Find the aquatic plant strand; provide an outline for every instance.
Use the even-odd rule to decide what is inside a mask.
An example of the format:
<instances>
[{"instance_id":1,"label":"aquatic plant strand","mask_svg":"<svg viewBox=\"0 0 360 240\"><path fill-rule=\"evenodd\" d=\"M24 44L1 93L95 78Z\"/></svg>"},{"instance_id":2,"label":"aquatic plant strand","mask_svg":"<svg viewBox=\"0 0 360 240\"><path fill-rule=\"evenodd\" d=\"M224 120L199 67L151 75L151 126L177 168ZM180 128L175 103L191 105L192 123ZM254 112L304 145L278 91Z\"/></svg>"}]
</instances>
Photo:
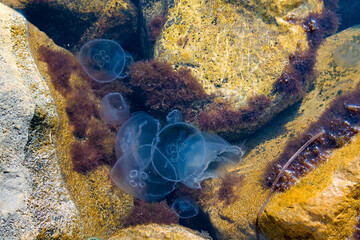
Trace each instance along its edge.
<instances>
[{"instance_id":1,"label":"aquatic plant strand","mask_svg":"<svg viewBox=\"0 0 360 240\"><path fill-rule=\"evenodd\" d=\"M313 142L318 138L326 133L323 130L315 135L304 144L285 164L282 169L277 176L274 182L273 183L268 195L258 214L256 222L256 227L259 227L260 219L260 217L270 199L271 196L274 191L275 191L276 185L279 180L283 175L285 171L289 166L296 158L299 154L303 151Z\"/></svg>"}]
</instances>

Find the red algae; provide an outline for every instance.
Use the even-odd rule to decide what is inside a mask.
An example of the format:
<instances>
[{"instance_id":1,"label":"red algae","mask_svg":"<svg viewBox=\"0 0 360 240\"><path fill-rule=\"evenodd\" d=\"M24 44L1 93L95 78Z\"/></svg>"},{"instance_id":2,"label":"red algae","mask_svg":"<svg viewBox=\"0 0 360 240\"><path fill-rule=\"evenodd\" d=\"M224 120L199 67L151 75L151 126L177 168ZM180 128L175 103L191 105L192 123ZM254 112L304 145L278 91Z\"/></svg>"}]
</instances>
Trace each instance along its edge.
<instances>
[{"instance_id":1,"label":"red algae","mask_svg":"<svg viewBox=\"0 0 360 240\"><path fill-rule=\"evenodd\" d=\"M206 109L199 112L198 117L198 123L199 127L203 130L210 130L214 131L225 128L229 126L233 126L252 122L258 120L270 105L270 98L264 95L256 95L251 97L247 100L247 104L239 109L232 109L228 103L212 103L208 105Z\"/></svg>"},{"instance_id":2,"label":"red algae","mask_svg":"<svg viewBox=\"0 0 360 240\"><path fill-rule=\"evenodd\" d=\"M240 175L234 172L229 172L220 178L221 179L221 183L220 187L218 191L218 196L220 201L224 201L225 205L229 205L234 202L236 201L237 197L234 191L235 186L241 186L243 183L245 177L244 175Z\"/></svg>"},{"instance_id":3,"label":"red algae","mask_svg":"<svg viewBox=\"0 0 360 240\"><path fill-rule=\"evenodd\" d=\"M176 108L183 112L190 105L197 101L204 100L206 96L205 92L196 78L192 76L191 71L185 68L180 68L175 71L170 64L154 60L148 61L141 61L134 63L129 67L130 73L130 84L134 87L134 91L137 91L137 96L142 96L138 100L143 101L145 106L152 112L166 114Z\"/></svg>"},{"instance_id":4,"label":"red algae","mask_svg":"<svg viewBox=\"0 0 360 240\"><path fill-rule=\"evenodd\" d=\"M71 55L60 52L54 51L44 46L40 46L38 50L39 55L41 61L47 62L48 67L48 71L53 84L54 88L62 94L67 94L71 92L71 87L69 81L71 75L74 70L74 61Z\"/></svg>"},{"instance_id":5,"label":"red algae","mask_svg":"<svg viewBox=\"0 0 360 240\"><path fill-rule=\"evenodd\" d=\"M55 89L59 91L65 98L66 111L70 124L73 128L72 133L75 139L70 148L70 153L72 157L73 167L76 172L83 173L90 171L103 164L113 165L116 160L113 146L115 141L115 129L100 120L96 102L100 100L103 96L111 88L119 91L130 92L124 85L118 84L116 87L112 84L106 85L102 84L102 86L98 85L85 74L74 57L70 54L54 51L42 45L39 49L39 54L42 58L42 61L46 62L48 66L48 71L52 82ZM70 78L71 74L76 74L84 80L80 85L70 83Z\"/></svg>"},{"instance_id":6,"label":"red algae","mask_svg":"<svg viewBox=\"0 0 360 240\"><path fill-rule=\"evenodd\" d=\"M165 201L157 203L149 203L139 200L134 200L134 205L130 213L125 218L123 223L125 228L126 227L152 223L165 224L178 224L179 220L178 216L172 211Z\"/></svg>"},{"instance_id":7,"label":"red algae","mask_svg":"<svg viewBox=\"0 0 360 240\"><path fill-rule=\"evenodd\" d=\"M147 24L148 34L149 40L151 43L155 43L155 42L161 33L162 28L164 25L167 19L167 14L160 14L162 15L153 16L155 17L151 18Z\"/></svg>"},{"instance_id":8,"label":"red algae","mask_svg":"<svg viewBox=\"0 0 360 240\"><path fill-rule=\"evenodd\" d=\"M289 189L292 185L296 183L299 178L305 175L321 163L325 162L328 154L332 150L341 147L350 142L352 137L360 131L360 97L360 83L355 90L334 100L330 106L320 117L318 121L311 124L307 131L300 136L290 141L285 148L281 155L267 166L264 182L270 187L274 184L274 180L288 160L307 140L315 135L320 131L324 131L324 135L314 141L312 145L308 147L294 159L294 161L287 169L285 173L276 184L275 189L282 191Z\"/></svg>"}]
</instances>

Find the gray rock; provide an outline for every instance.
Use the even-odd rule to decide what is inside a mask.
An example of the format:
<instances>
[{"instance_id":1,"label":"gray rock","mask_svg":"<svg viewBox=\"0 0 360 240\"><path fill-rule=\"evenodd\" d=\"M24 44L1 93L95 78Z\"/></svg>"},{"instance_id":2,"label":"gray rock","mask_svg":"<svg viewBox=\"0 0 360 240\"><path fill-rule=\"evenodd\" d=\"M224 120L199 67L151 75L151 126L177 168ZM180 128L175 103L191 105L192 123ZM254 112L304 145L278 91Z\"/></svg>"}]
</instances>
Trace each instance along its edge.
<instances>
[{"instance_id":1,"label":"gray rock","mask_svg":"<svg viewBox=\"0 0 360 240\"><path fill-rule=\"evenodd\" d=\"M58 120L55 108L47 86L39 73L29 50L27 23L24 17L20 14L0 3L0 150L0 239L34 239L39 233L52 232L71 234L78 226L77 210L64 186L60 171L57 162L55 141L52 136L58 125Z\"/></svg>"}]
</instances>

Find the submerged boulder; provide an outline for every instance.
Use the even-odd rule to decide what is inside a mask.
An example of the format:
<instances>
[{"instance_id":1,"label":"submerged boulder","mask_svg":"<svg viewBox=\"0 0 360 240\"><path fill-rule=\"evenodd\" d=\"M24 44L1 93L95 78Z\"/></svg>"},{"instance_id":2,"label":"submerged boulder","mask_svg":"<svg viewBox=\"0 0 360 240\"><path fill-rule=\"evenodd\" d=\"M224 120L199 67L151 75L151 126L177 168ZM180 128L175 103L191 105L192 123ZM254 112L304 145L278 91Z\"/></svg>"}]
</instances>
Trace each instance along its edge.
<instances>
[{"instance_id":1,"label":"submerged boulder","mask_svg":"<svg viewBox=\"0 0 360 240\"><path fill-rule=\"evenodd\" d=\"M219 189L224 188L221 178L208 183L209 190L203 197L203 210L209 214L220 239L256 239L255 223L257 215L269 191L265 184L266 178L267 165L277 159L284 151L289 141L306 132L311 125L319 120L335 126L337 122L330 123L321 116L335 101L341 107L346 108L354 114L354 122L349 122L351 129L358 129L358 112L359 108L349 102L339 103L339 97L343 98L359 87L360 80L358 74L360 65L350 68L343 68L336 64L334 57L339 46L352 42L359 43L360 30L359 25L327 38L319 50L315 69L320 73L314 82L314 89L307 93L302 101L280 115L264 127L262 131L247 142L249 149L248 153L238 166L229 168L229 172L244 179L239 183L232 185L235 198L229 204L225 201L214 201L214 197L219 197ZM323 157L318 164L311 161L307 163L315 164L309 168L299 166L294 169L310 169L309 173L299 178L291 188L282 193L275 192L260 219L260 227L269 239L344 239L350 236L354 230L359 207L358 199L359 191L359 134L356 130L352 138L334 138L334 147L322 153ZM291 179L291 164L284 178ZM317 124L318 128L311 130L313 135L322 129L321 125ZM337 116L336 110L327 117Z\"/></svg>"},{"instance_id":2,"label":"submerged boulder","mask_svg":"<svg viewBox=\"0 0 360 240\"><path fill-rule=\"evenodd\" d=\"M276 194L267 207L262 218L262 228L271 239L305 238L318 239L344 239L350 237L355 230L356 218L359 214L360 174L360 139L357 132L349 143L329 153L325 163L320 165L307 175L300 179L297 185L280 194ZM358 55L356 64L353 60L354 54L359 54L357 48L351 48L344 52L338 53L343 49L352 46L360 46L360 27L359 25L343 31L326 39L324 45L320 47L317 68L320 73L316 83L322 87L320 91L315 89L318 101L323 101L326 107L326 99L333 99L340 95L344 97L349 90L358 89L354 85L360 82L358 74L360 67L360 55ZM350 106L354 119L356 116L356 111L360 111L360 105L345 103ZM340 53L343 60L350 59L353 63L349 65L338 61ZM353 127L359 128L359 123ZM348 141L343 138L338 141ZM348 131L344 127L342 131Z\"/></svg>"},{"instance_id":3,"label":"submerged boulder","mask_svg":"<svg viewBox=\"0 0 360 240\"><path fill-rule=\"evenodd\" d=\"M160 1L151 2L141 1L143 8L143 15L147 25L147 31L150 36L159 16L165 18L163 26L158 36L153 48L155 59L171 63L175 68L182 67L188 67L204 88L209 100L191 107L185 120L193 122L202 129L213 131L228 139L239 139L253 133L280 112L300 99L308 88L317 47L324 34L334 30L326 27L336 26L333 16L325 16L328 11L321 2L310 0L304 1L290 0L278 2L269 0L255 1L228 1L216 0L210 1L193 0L189 1L170 1L167 6ZM324 18L329 25L322 24Z\"/></svg>"}]
</instances>

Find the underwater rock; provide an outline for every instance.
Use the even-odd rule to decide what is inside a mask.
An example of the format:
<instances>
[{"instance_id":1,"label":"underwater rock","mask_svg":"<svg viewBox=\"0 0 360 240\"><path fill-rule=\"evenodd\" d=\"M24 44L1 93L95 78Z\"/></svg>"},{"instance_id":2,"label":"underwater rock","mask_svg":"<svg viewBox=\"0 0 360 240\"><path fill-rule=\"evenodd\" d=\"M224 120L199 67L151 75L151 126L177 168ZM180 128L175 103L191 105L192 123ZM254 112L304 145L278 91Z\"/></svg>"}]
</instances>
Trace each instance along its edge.
<instances>
[{"instance_id":1,"label":"underwater rock","mask_svg":"<svg viewBox=\"0 0 360 240\"><path fill-rule=\"evenodd\" d=\"M176 67L187 67L200 82L211 101L205 104L192 104L189 108L190 115L184 113L185 119L204 130L211 131L229 140L237 140L253 133L280 112L300 99L303 91L308 87L307 82L310 78L306 79L312 72L315 49L307 52L312 46L309 42L318 44L322 38L317 35L317 39L308 39L308 32L304 26L306 16L315 12L320 16L324 9L321 1L313 0L300 1L294 0L288 0L277 3L268 0L254 1L228 1L214 0L210 3L199 0L164 2L170 5L162 5L163 1L150 2L142 1L143 13L146 23L160 14L164 14L167 20L154 46L154 54L156 60L168 62ZM251 104L251 97L261 96L269 99L262 103L263 109L259 109ZM276 86L276 82L280 81L285 78L280 85L292 84L284 88ZM329 29L321 29L322 34ZM285 93L278 90L285 89ZM333 23L329 20L329 26Z\"/></svg>"},{"instance_id":2,"label":"underwater rock","mask_svg":"<svg viewBox=\"0 0 360 240\"><path fill-rule=\"evenodd\" d=\"M306 175L298 180L297 186L293 187L281 194L277 194L269 203L261 219L262 223L261 227L271 239L292 238L333 239L344 239L350 236L355 229L356 219L358 212L356 205L360 191L360 167L359 163L360 157L360 146L359 127L360 123L356 121L360 112L355 109L360 106L349 99L341 105L350 111L349 128L342 126L340 133L347 135L347 131L351 128L355 128L355 135L350 139L336 135L339 148L331 149L329 153L323 152L326 158L325 162L316 167ZM317 69L320 73L316 82L323 87L322 91L316 91L318 100L325 102L326 98L335 98L339 95L346 97L350 89L359 92L359 86L355 87L354 83L360 84L358 73L360 69L360 64L346 64L338 61L339 49L360 44L360 27L359 25L343 31L326 39L324 44L319 50ZM342 115L329 123L323 116L321 121L333 125L332 129L338 124L335 120L341 120ZM332 109L329 119L337 113L336 109ZM336 89L329 89L327 85L334 85ZM353 55L349 54L347 58L353 61ZM359 102L358 93L353 97ZM341 56L345 59L345 53ZM335 130L331 133L336 134Z\"/></svg>"},{"instance_id":3,"label":"underwater rock","mask_svg":"<svg viewBox=\"0 0 360 240\"><path fill-rule=\"evenodd\" d=\"M68 191L58 164L59 158L55 151L57 143L54 137L59 123L59 119L48 87L43 77L39 72L39 68L35 63L29 45L33 45L34 38L41 42L45 35L28 23L22 15L0 3L0 36L2 40L0 46L0 135L0 220L0 239L48 239L54 237L75 239L80 227L79 222L79 213ZM33 30L29 39L29 29Z\"/></svg>"},{"instance_id":4,"label":"underwater rock","mask_svg":"<svg viewBox=\"0 0 360 240\"><path fill-rule=\"evenodd\" d=\"M77 1L67 0L41 1L24 0L0 0L3 3L17 10L21 11L24 16L33 24L43 31L60 46L68 49L72 49L77 46L80 46L92 39L103 37L119 41L121 44L128 41L133 33L135 33L137 28L137 12L136 8L131 1L125 0L111 0L107 1L97 0L90 1L84 0Z\"/></svg>"},{"instance_id":5,"label":"underwater rock","mask_svg":"<svg viewBox=\"0 0 360 240\"><path fill-rule=\"evenodd\" d=\"M118 233L110 238L108 240L114 240L131 239L144 240L149 239L149 235L154 239L165 239L180 240L184 239L195 240L202 240L211 239L204 233L200 233L190 229L177 225L168 225L150 224L148 225L141 225L129 228L122 230Z\"/></svg>"},{"instance_id":6,"label":"underwater rock","mask_svg":"<svg viewBox=\"0 0 360 240\"><path fill-rule=\"evenodd\" d=\"M315 70L319 72L319 76L315 79L313 90L307 93L302 101L273 120L247 142L248 150L246 155L238 166L229 168L229 172L242 178L241 184L234 186L235 200L228 205L224 202L214 200L221 185L221 179L215 179L203 188L209 190L203 193L202 210L209 214L211 221L218 232L218 239L256 239L255 224L257 215L268 194L269 189L265 184L265 173L268 164L278 158L283 152L289 141L304 133L312 123L318 121L322 114L339 96L343 96L352 91L360 81L358 74L359 68L344 68L337 65L333 56L336 50L340 45L353 40L360 41L360 27L356 26L328 38L319 49ZM306 175L298 180L293 187L283 193L275 192L260 219L260 226L269 239L345 239L353 232L358 212L356 197L359 193L359 175L358 164L360 155L359 132L348 143L341 148L330 150L321 163Z\"/></svg>"}]
</instances>

